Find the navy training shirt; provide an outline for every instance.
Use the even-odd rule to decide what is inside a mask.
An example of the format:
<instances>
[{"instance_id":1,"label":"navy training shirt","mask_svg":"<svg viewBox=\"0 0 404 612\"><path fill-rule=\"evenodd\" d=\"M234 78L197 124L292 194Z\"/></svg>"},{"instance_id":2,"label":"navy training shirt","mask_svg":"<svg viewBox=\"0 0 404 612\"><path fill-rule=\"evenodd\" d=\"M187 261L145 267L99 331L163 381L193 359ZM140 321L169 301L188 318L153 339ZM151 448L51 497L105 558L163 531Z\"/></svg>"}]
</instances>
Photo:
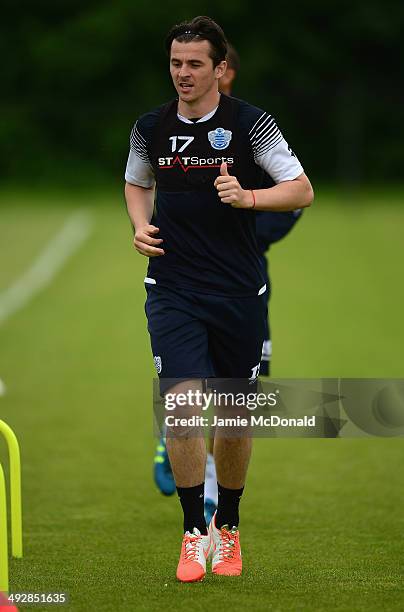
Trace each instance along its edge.
<instances>
[{"instance_id":1,"label":"navy training shirt","mask_svg":"<svg viewBox=\"0 0 404 612\"><path fill-rule=\"evenodd\" d=\"M227 162L229 175L235 175L244 189L258 189L263 187L264 171L269 174L275 183L294 179L304 171L289 147L271 115L245 102L222 94L218 107L195 123L179 115L177 99L142 116L136 123L131 134L131 147L125 177L127 182L147 188L156 183L156 202L153 222L159 229L166 255L150 258L146 282L165 287L180 288L220 295L244 296L257 295L265 290L265 279L262 272L255 228L255 211L235 208L221 202L214 184L215 178L219 175L221 162Z\"/></svg>"}]
</instances>

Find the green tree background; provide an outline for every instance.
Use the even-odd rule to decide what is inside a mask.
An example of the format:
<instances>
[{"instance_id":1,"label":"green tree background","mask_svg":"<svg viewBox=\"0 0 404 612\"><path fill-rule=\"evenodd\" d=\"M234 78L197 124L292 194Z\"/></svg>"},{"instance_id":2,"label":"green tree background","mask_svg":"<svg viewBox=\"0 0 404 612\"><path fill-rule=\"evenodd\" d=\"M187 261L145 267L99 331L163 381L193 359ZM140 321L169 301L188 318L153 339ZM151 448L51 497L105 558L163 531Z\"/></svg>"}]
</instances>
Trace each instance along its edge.
<instances>
[{"instance_id":1,"label":"green tree background","mask_svg":"<svg viewBox=\"0 0 404 612\"><path fill-rule=\"evenodd\" d=\"M398 181L401 177L403 158L402 33L404 29L404 4L401 0L335 1L304 0L285 3L223 2L157 2L126 0L104 2L69 0L5 1L3 10L0 43L2 61L0 135L2 144L0 157L3 179L29 184L46 181L68 184L78 180L91 182L96 178L121 178L127 155L129 131L137 116L174 96L163 43L166 32L172 24L199 14L208 14L219 22L241 55L241 69L233 94L264 108L274 115L312 178L350 183Z\"/></svg>"}]
</instances>

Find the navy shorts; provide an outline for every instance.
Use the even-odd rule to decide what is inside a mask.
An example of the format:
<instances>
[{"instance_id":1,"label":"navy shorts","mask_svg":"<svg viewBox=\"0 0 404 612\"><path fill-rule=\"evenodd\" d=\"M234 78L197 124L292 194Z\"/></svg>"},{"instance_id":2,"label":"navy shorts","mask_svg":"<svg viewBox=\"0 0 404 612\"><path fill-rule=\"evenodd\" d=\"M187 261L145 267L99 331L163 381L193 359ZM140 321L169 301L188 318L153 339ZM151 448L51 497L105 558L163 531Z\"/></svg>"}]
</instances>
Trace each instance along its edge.
<instances>
[{"instance_id":1,"label":"navy shorts","mask_svg":"<svg viewBox=\"0 0 404 612\"><path fill-rule=\"evenodd\" d=\"M147 317L154 361L160 380L160 390L162 394L174 383L165 383L164 379L223 378L253 380L258 375L263 342L265 335L266 305L261 296L243 297L232 297L212 295L178 289L174 290L148 285L145 309Z\"/></svg>"}]
</instances>

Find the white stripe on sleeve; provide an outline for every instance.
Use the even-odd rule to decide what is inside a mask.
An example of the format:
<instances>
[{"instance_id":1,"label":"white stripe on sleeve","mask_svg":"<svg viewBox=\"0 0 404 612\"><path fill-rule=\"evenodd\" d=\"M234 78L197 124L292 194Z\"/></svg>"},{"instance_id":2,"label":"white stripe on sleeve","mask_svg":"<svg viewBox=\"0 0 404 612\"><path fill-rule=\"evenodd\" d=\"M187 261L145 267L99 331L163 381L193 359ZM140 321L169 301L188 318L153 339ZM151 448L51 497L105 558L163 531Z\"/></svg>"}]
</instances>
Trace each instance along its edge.
<instances>
[{"instance_id":1,"label":"white stripe on sleeve","mask_svg":"<svg viewBox=\"0 0 404 612\"><path fill-rule=\"evenodd\" d=\"M137 185L146 188L151 188L154 184L154 174L148 155L146 145L146 141L139 131L136 123L131 133L130 140L130 150L125 173L125 180L129 183Z\"/></svg>"}]
</instances>

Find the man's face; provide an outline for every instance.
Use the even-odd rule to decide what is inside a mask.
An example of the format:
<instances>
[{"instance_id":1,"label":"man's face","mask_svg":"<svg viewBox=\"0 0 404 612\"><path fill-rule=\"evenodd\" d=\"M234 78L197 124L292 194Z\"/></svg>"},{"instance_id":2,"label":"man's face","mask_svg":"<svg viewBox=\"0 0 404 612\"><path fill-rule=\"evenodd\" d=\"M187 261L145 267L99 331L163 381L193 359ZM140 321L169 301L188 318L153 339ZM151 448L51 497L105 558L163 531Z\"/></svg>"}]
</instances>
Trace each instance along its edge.
<instances>
[{"instance_id":1,"label":"man's face","mask_svg":"<svg viewBox=\"0 0 404 612\"><path fill-rule=\"evenodd\" d=\"M213 62L209 54L210 48L210 44L207 40L197 41L193 41L185 43L174 40L171 47L170 64L170 71L173 82L180 99L184 102L191 103L203 99L207 94L217 90L218 79L224 74L226 66L226 61L221 62L215 69L213 66Z\"/></svg>"}]
</instances>

